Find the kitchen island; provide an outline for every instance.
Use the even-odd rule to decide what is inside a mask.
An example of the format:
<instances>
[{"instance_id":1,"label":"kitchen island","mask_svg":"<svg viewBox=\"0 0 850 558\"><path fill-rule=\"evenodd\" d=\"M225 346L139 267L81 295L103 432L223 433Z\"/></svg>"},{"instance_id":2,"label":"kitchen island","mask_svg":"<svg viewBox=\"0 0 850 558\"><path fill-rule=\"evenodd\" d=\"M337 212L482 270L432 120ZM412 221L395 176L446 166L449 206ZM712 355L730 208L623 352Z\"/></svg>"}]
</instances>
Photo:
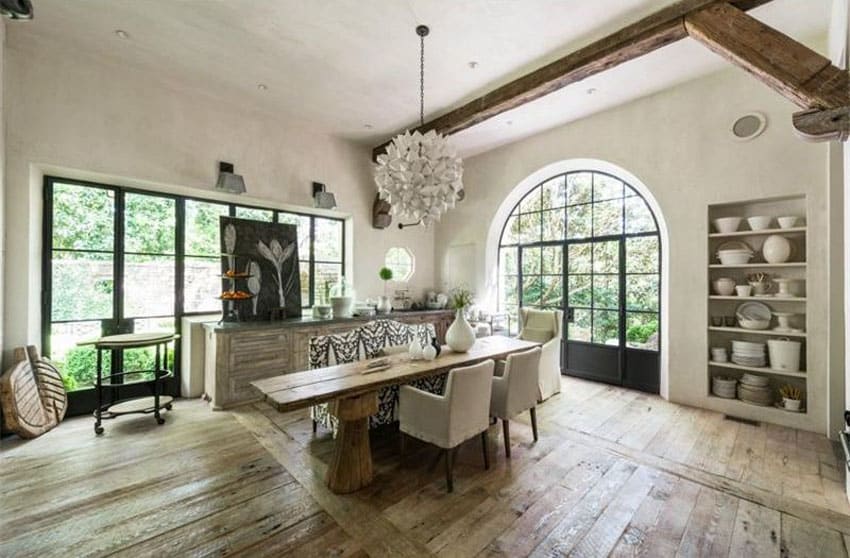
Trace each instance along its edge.
<instances>
[{"instance_id":1,"label":"kitchen island","mask_svg":"<svg viewBox=\"0 0 850 558\"><path fill-rule=\"evenodd\" d=\"M321 319L306 317L276 321L221 323L207 323L203 324L205 337L204 374L205 393L213 409L222 409L258 400L258 392L250 386L252 381L308 369L308 349L310 339L315 336L341 333L374 319L389 319L410 324L432 323L435 327L439 344L445 343L445 333L454 318L454 312L450 310L427 310L394 312L376 317L361 317Z\"/></svg>"}]
</instances>

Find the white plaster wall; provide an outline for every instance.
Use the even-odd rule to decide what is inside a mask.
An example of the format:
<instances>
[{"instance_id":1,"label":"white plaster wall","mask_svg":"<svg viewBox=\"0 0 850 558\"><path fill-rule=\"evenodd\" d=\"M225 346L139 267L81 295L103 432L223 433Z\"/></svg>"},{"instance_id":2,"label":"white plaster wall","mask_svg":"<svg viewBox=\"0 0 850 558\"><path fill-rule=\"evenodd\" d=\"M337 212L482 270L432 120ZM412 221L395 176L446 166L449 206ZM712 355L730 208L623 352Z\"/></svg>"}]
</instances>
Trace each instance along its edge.
<instances>
[{"instance_id":1,"label":"white plaster wall","mask_svg":"<svg viewBox=\"0 0 850 558\"><path fill-rule=\"evenodd\" d=\"M4 19L0 18L0 231L4 231L4 233L0 238L0 292L2 292L3 278L3 270L5 266L5 242L4 216L3 207L5 203L6 192L5 191L5 161L6 147L5 140L6 134L4 104L5 64L5 27L6 23ZM4 329L3 308L3 301L0 296L0 354L5 346L3 340Z\"/></svg>"},{"instance_id":2,"label":"white plaster wall","mask_svg":"<svg viewBox=\"0 0 850 558\"><path fill-rule=\"evenodd\" d=\"M730 69L665 91L466 160L464 180L468 199L445 217L437 229L435 245L439 277L446 277L445 255L451 246L472 243L477 247L476 287L480 296L485 288L484 258L487 229L500 203L517 184L542 167L566 159L586 158L607 161L630 172L649 188L662 210L669 231L668 338L669 364L668 395L673 401L726 411L716 399L708 399L707 364L707 205L714 203L805 193L808 197L809 243L809 411L805 416L770 415L777 421L821 432L827 432L828 395L827 346L828 311L827 246L829 236L828 223L827 145L805 143L795 138L790 119L795 107L738 69ZM735 117L753 109L766 113L769 123L766 132L753 142L734 142L727 130ZM738 404L732 414L765 418L760 411Z\"/></svg>"},{"instance_id":3,"label":"white plaster wall","mask_svg":"<svg viewBox=\"0 0 850 558\"><path fill-rule=\"evenodd\" d=\"M17 44L12 34L6 51L7 181L6 230L11 268L6 271L5 314L8 325L3 338L6 349L28 343L40 343L41 178L45 171L106 180L116 183L249 202L243 197L218 195L212 191L219 160L231 161L245 178L251 200L275 206L311 205L311 181L323 181L336 196L339 211L351 216L353 240L348 253L359 298L383 293L377 274L387 248L394 245L408 246L416 255L416 272L409 286L417 293L434 286L433 233L420 228L377 230L371 228L371 208L374 196L369 149L317 132L306 122L285 121L272 114L253 111L245 107L222 104L199 91L181 89L123 66L83 57L76 50L62 51L46 45Z\"/></svg>"}]
</instances>

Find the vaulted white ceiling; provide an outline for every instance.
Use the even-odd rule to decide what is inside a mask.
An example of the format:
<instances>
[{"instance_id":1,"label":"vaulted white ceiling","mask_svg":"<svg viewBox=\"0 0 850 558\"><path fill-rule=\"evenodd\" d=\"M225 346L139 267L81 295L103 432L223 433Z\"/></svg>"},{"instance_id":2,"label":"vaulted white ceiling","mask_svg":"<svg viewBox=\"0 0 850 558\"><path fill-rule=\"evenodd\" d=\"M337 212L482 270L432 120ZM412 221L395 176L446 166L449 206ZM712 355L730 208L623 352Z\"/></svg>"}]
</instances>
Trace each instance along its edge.
<instances>
[{"instance_id":1,"label":"vaulted white ceiling","mask_svg":"<svg viewBox=\"0 0 850 558\"><path fill-rule=\"evenodd\" d=\"M35 0L35 20L6 25L10 44L38 41L106 57L167 80L210 92L228 102L251 105L289 117L306 119L321 130L373 146L418 121L418 39L413 30L418 23L428 24L432 31L426 42L426 117L435 116L661 8L674 0ZM724 61L687 39L457 134L454 140L464 155L480 152L725 67ZM755 17L820 50L828 24L831 0L776 0L751 12ZM130 34L125 40L115 35L118 28Z\"/></svg>"}]
</instances>

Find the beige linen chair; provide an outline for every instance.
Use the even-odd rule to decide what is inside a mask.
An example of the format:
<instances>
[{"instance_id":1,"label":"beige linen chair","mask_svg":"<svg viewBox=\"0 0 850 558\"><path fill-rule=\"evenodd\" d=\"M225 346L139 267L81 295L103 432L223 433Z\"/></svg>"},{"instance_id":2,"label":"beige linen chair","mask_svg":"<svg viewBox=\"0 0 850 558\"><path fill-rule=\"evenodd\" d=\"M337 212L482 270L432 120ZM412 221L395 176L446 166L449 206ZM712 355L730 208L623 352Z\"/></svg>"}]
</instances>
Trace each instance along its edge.
<instances>
[{"instance_id":1,"label":"beige linen chair","mask_svg":"<svg viewBox=\"0 0 850 558\"><path fill-rule=\"evenodd\" d=\"M519 339L542 343L538 379L538 401L544 401L553 395L561 392L561 366L562 324L563 312L559 310L549 311L521 308L520 313L521 330L518 336Z\"/></svg>"},{"instance_id":2,"label":"beige linen chair","mask_svg":"<svg viewBox=\"0 0 850 558\"><path fill-rule=\"evenodd\" d=\"M489 469L487 438L491 391L490 385L493 377L494 361L488 360L476 365L454 369L449 372L444 395L436 395L408 386L401 386L399 401L399 415L402 444L405 434L442 448L446 459L446 478L448 491L453 492L453 465L455 448L468 439L480 434L482 443L485 469Z\"/></svg>"},{"instance_id":3,"label":"beige linen chair","mask_svg":"<svg viewBox=\"0 0 850 558\"><path fill-rule=\"evenodd\" d=\"M526 410L530 412L534 441L538 441L538 436L535 406L537 402L538 390L537 372L540 365L542 350L539 346L530 350L509 355L505 364L503 374L492 379L492 395L490 405L490 415L502 420L506 458L510 458L510 442L509 419Z\"/></svg>"}]
</instances>

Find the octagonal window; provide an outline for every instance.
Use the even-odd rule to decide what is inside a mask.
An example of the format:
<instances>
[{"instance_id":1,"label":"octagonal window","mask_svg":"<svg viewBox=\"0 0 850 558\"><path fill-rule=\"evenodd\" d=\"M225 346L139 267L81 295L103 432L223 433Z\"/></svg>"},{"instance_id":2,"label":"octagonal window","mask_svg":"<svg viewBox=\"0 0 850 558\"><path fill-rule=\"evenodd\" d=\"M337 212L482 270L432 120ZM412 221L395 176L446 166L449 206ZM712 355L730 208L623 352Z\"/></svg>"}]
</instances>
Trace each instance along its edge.
<instances>
[{"instance_id":1,"label":"octagonal window","mask_svg":"<svg viewBox=\"0 0 850 558\"><path fill-rule=\"evenodd\" d=\"M403 282L410 280L414 272L414 257L411 251L406 248L398 247L392 247L386 252L384 265L393 272L393 280Z\"/></svg>"}]
</instances>

